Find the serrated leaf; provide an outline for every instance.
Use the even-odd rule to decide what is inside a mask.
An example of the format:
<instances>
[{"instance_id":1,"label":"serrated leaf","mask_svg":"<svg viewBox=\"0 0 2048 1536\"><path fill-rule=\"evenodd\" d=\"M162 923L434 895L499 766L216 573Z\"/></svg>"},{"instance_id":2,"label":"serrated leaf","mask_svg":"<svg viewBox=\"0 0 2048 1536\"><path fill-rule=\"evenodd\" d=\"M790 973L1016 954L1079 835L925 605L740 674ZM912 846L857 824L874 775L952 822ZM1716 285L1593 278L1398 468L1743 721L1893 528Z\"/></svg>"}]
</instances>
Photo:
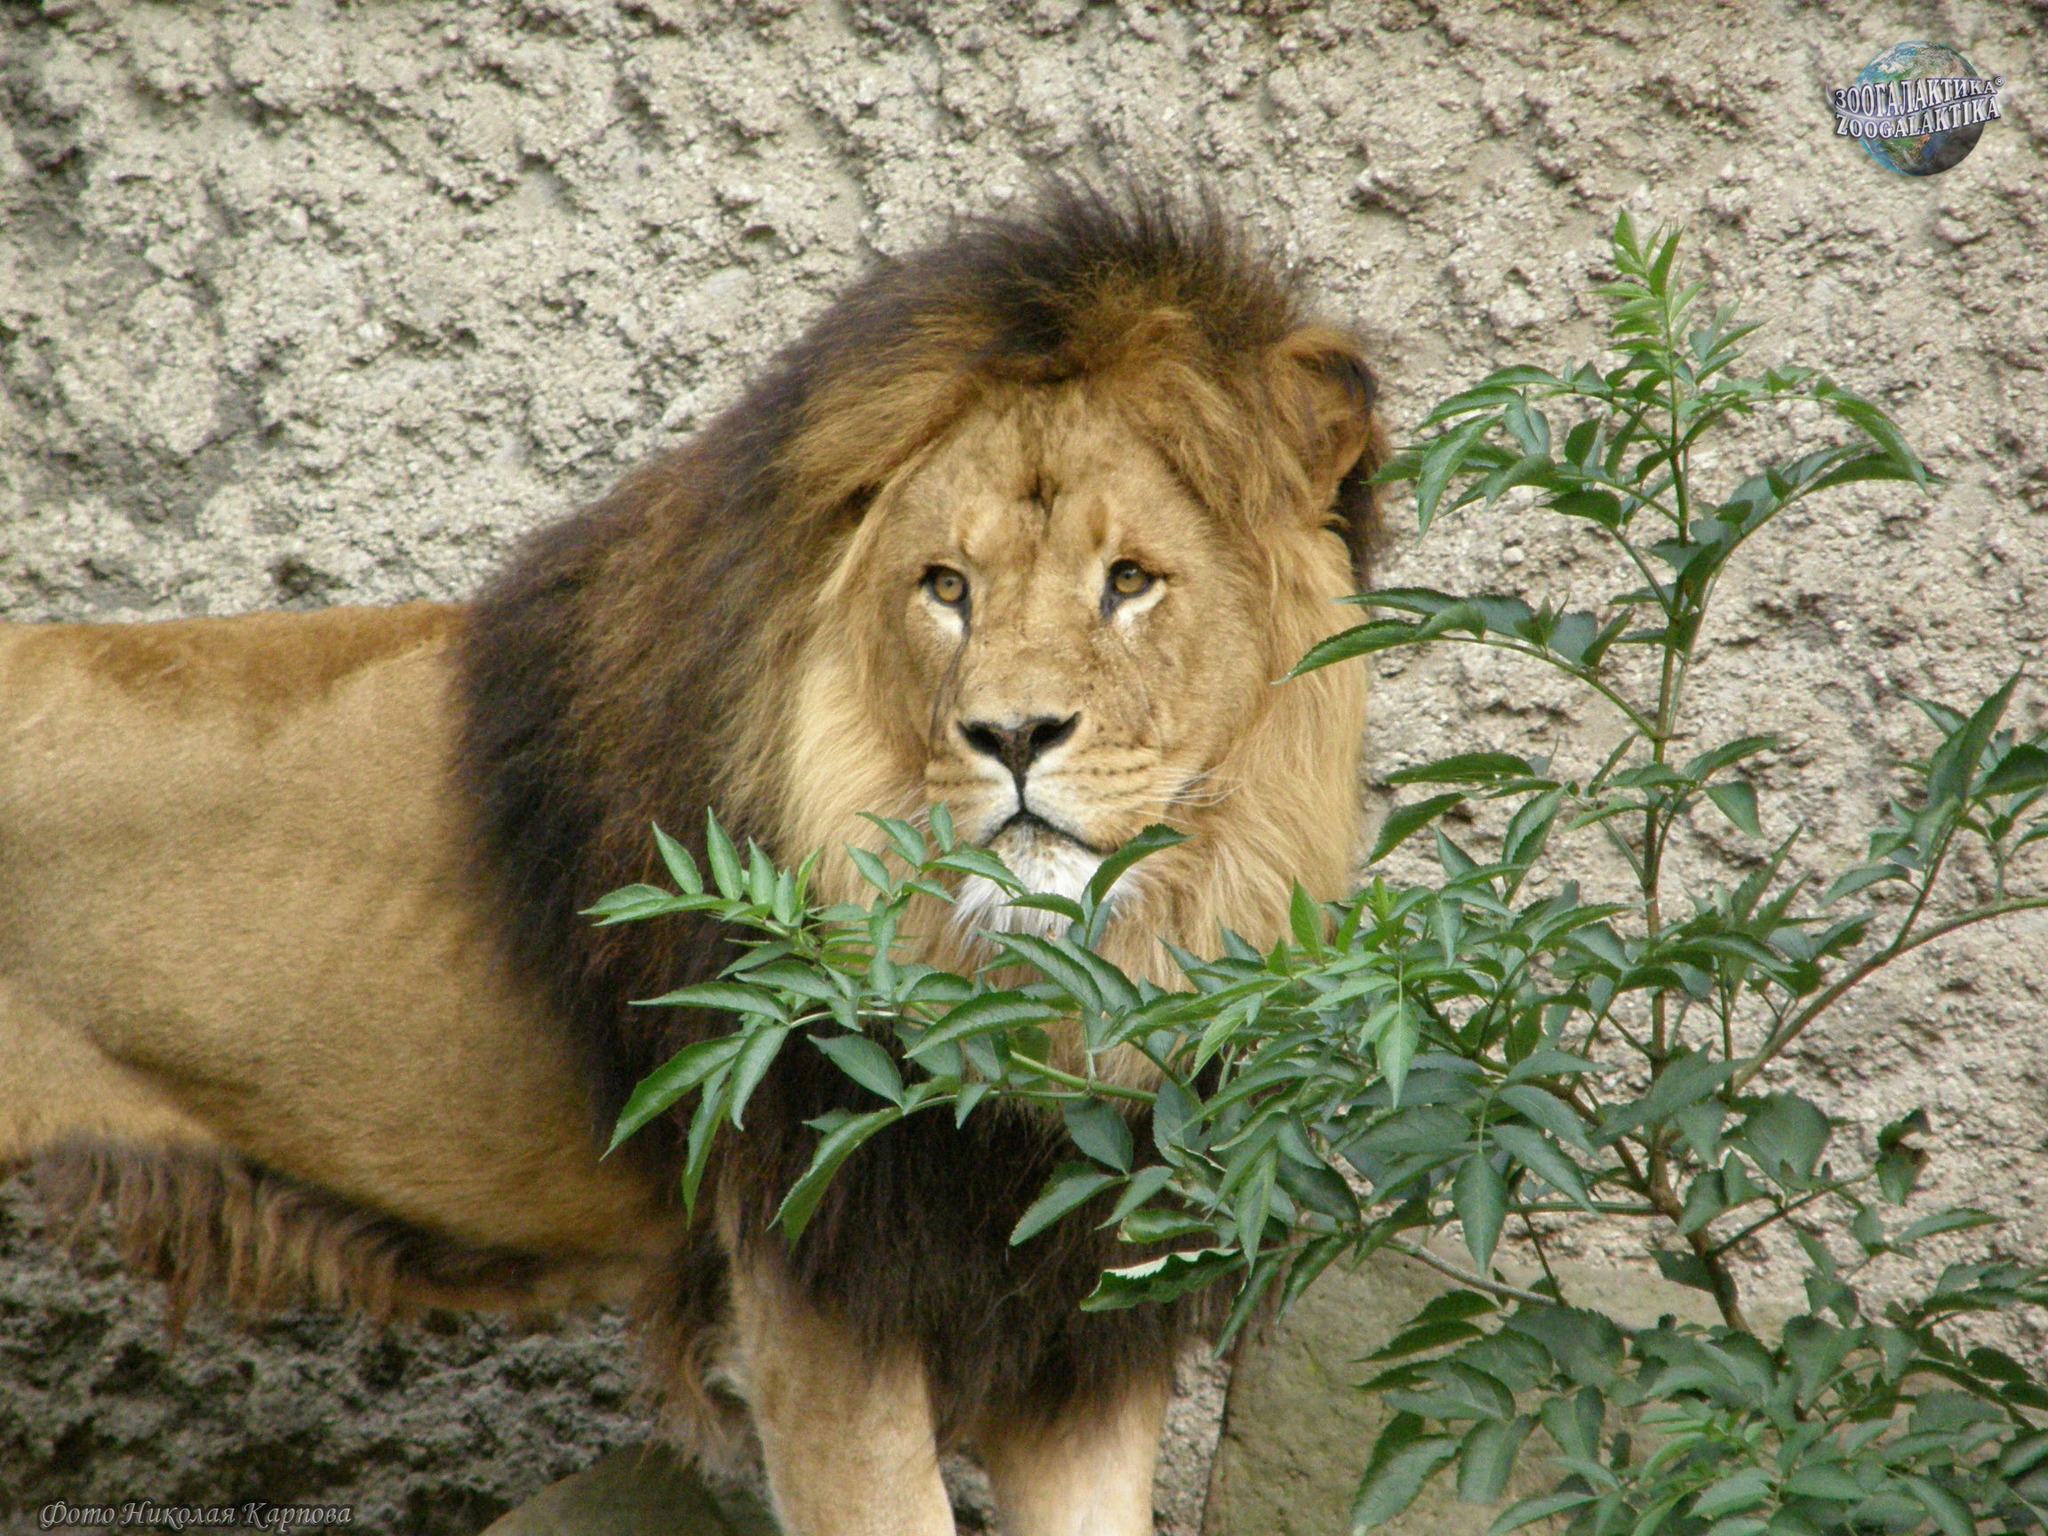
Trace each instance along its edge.
<instances>
[{"instance_id":1,"label":"serrated leaf","mask_svg":"<svg viewBox=\"0 0 2048 1536\"><path fill-rule=\"evenodd\" d=\"M657 849L666 869L681 891L688 894L700 894L703 890L703 881L696 862L687 849L668 834L657 823L652 830Z\"/></svg>"},{"instance_id":2,"label":"serrated leaf","mask_svg":"<svg viewBox=\"0 0 2048 1536\"><path fill-rule=\"evenodd\" d=\"M1491 783L1504 778L1536 777L1536 769L1527 759L1503 752L1480 751L1452 755L1389 774L1386 781L1390 785L1404 785L1418 783Z\"/></svg>"},{"instance_id":3,"label":"serrated leaf","mask_svg":"<svg viewBox=\"0 0 2048 1536\"><path fill-rule=\"evenodd\" d=\"M686 1007L721 1010L741 1014L759 1014L785 1023L789 1016L788 1011L769 989L730 982L709 982L682 988L653 998L633 1000L631 1007Z\"/></svg>"},{"instance_id":4,"label":"serrated leaf","mask_svg":"<svg viewBox=\"0 0 2048 1536\"><path fill-rule=\"evenodd\" d=\"M1488 1527L1485 1536L1504 1536L1540 1520L1594 1503L1595 1495L1589 1492L1566 1490L1537 1495L1517 1501L1499 1514Z\"/></svg>"},{"instance_id":5,"label":"serrated leaf","mask_svg":"<svg viewBox=\"0 0 2048 1536\"><path fill-rule=\"evenodd\" d=\"M713 814L706 812L706 853L715 887L720 895L729 900L738 900L743 893L744 882L739 859L733 845Z\"/></svg>"},{"instance_id":6,"label":"serrated leaf","mask_svg":"<svg viewBox=\"0 0 2048 1536\"><path fill-rule=\"evenodd\" d=\"M1389 813L1381 828L1367 862L1375 864L1409 837L1467 798L1461 793L1449 792L1431 797L1415 804L1398 807Z\"/></svg>"},{"instance_id":7,"label":"serrated leaf","mask_svg":"<svg viewBox=\"0 0 2048 1536\"><path fill-rule=\"evenodd\" d=\"M1574 1109L1556 1096L1538 1087L1524 1083L1512 1083L1499 1090L1498 1098L1515 1109L1539 1127L1579 1150L1590 1154L1593 1150L1580 1117Z\"/></svg>"},{"instance_id":8,"label":"serrated leaf","mask_svg":"<svg viewBox=\"0 0 2048 1536\"><path fill-rule=\"evenodd\" d=\"M882 1098L900 1106L903 1101L903 1082L899 1068L883 1047L864 1035L842 1034L834 1036L812 1036L810 1041L849 1078Z\"/></svg>"},{"instance_id":9,"label":"serrated leaf","mask_svg":"<svg viewBox=\"0 0 2048 1536\"><path fill-rule=\"evenodd\" d=\"M1416 506L1419 532L1427 532L1434 519L1443 494L1450 480L1485 435L1502 420L1496 413L1474 418L1436 439L1423 449L1416 481Z\"/></svg>"},{"instance_id":10,"label":"serrated leaf","mask_svg":"<svg viewBox=\"0 0 2048 1536\"><path fill-rule=\"evenodd\" d=\"M619 1115L606 1154L615 1149L628 1137L737 1058L746 1045L746 1036L737 1033L688 1045L637 1084Z\"/></svg>"},{"instance_id":11,"label":"serrated leaf","mask_svg":"<svg viewBox=\"0 0 2048 1536\"><path fill-rule=\"evenodd\" d=\"M1185 834L1163 824L1154 823L1143 828L1128 841L1104 859L1088 882L1087 891L1094 902L1099 904L1103 902L1118 879L1142 859L1185 842L1187 838Z\"/></svg>"},{"instance_id":12,"label":"serrated leaf","mask_svg":"<svg viewBox=\"0 0 2048 1536\"><path fill-rule=\"evenodd\" d=\"M1018 1027L1044 1024L1061 1017L1056 1009L1019 991L1008 990L981 994L970 998L941 1016L908 1053L917 1059L936 1049L969 1038Z\"/></svg>"},{"instance_id":13,"label":"serrated leaf","mask_svg":"<svg viewBox=\"0 0 2048 1536\"><path fill-rule=\"evenodd\" d=\"M1022 1244L1105 1189L1118 1182L1116 1175L1080 1162L1069 1162L1055 1171L1040 1194L1022 1214L1008 1240L1012 1246Z\"/></svg>"},{"instance_id":14,"label":"serrated leaf","mask_svg":"<svg viewBox=\"0 0 2048 1536\"><path fill-rule=\"evenodd\" d=\"M743 1129L744 1110L753 1093L778 1055L792 1029L788 1024L760 1028L751 1032L733 1067L727 1112L735 1129Z\"/></svg>"},{"instance_id":15,"label":"serrated leaf","mask_svg":"<svg viewBox=\"0 0 2048 1536\"><path fill-rule=\"evenodd\" d=\"M1827 888L1821 899L1821 906L1827 906L1844 897L1878 883L1890 880L1911 880L1911 871L1898 864L1888 862L1854 868L1837 877Z\"/></svg>"},{"instance_id":16,"label":"serrated leaf","mask_svg":"<svg viewBox=\"0 0 2048 1536\"><path fill-rule=\"evenodd\" d=\"M1522 1415L1503 1421L1482 1421L1466 1434L1458 1449L1457 1492L1460 1499L1475 1503L1491 1503L1500 1497L1513 1471L1517 1456L1535 1421L1531 1416Z\"/></svg>"},{"instance_id":17,"label":"serrated leaf","mask_svg":"<svg viewBox=\"0 0 2048 1536\"><path fill-rule=\"evenodd\" d=\"M1966 1230L2000 1224L2000 1219L1983 1211L1969 1208L1956 1208L1937 1213L1910 1224L1893 1238L1894 1246L1904 1247L1930 1236L1952 1231Z\"/></svg>"},{"instance_id":18,"label":"serrated leaf","mask_svg":"<svg viewBox=\"0 0 2048 1536\"><path fill-rule=\"evenodd\" d=\"M1474 1153L1465 1158L1459 1167L1453 1183L1453 1205L1462 1227L1464 1242L1479 1272L1487 1272L1505 1217L1507 1194L1505 1182L1483 1153Z\"/></svg>"},{"instance_id":19,"label":"serrated leaf","mask_svg":"<svg viewBox=\"0 0 2048 1536\"><path fill-rule=\"evenodd\" d=\"M1903 1474L1901 1480L1934 1520L1945 1536L1976 1536L1976 1522L1969 1505L1952 1491L1923 1476Z\"/></svg>"},{"instance_id":20,"label":"serrated leaf","mask_svg":"<svg viewBox=\"0 0 2048 1536\"><path fill-rule=\"evenodd\" d=\"M1130 1172L1133 1153L1132 1139L1129 1127L1122 1115L1100 1100L1070 1100L1061 1104L1062 1113L1069 1135L1080 1149L1090 1157L1123 1173Z\"/></svg>"},{"instance_id":21,"label":"serrated leaf","mask_svg":"<svg viewBox=\"0 0 2048 1536\"><path fill-rule=\"evenodd\" d=\"M1502 1124L1491 1127L1489 1133L1495 1142L1544 1181L1590 1213L1593 1207L1580 1170L1557 1148L1536 1131L1520 1125Z\"/></svg>"},{"instance_id":22,"label":"serrated leaf","mask_svg":"<svg viewBox=\"0 0 2048 1536\"><path fill-rule=\"evenodd\" d=\"M1106 1271L1081 1306L1084 1311L1114 1310L1138 1305L1162 1303L1209 1284L1245 1266L1243 1256L1233 1249L1212 1248L1174 1252L1134 1266Z\"/></svg>"},{"instance_id":23,"label":"serrated leaf","mask_svg":"<svg viewBox=\"0 0 2048 1536\"><path fill-rule=\"evenodd\" d=\"M1763 1468L1751 1466L1740 1470L1710 1485L1700 1493L1691 1511L1695 1518L1710 1521L1755 1507L1770 1495L1772 1484L1770 1475Z\"/></svg>"},{"instance_id":24,"label":"serrated leaf","mask_svg":"<svg viewBox=\"0 0 2048 1536\"><path fill-rule=\"evenodd\" d=\"M1748 836L1761 838L1763 834L1759 821L1757 796L1754 787L1745 781L1729 780L1706 786L1705 793L1729 821Z\"/></svg>"},{"instance_id":25,"label":"serrated leaf","mask_svg":"<svg viewBox=\"0 0 2048 1536\"><path fill-rule=\"evenodd\" d=\"M794 1244L810 1221L830 1181L847 1158L875 1134L902 1118L902 1111L892 1106L847 1118L822 1138L808 1167L783 1198L773 1219L781 1226L786 1240Z\"/></svg>"},{"instance_id":26,"label":"serrated leaf","mask_svg":"<svg viewBox=\"0 0 2048 1536\"><path fill-rule=\"evenodd\" d=\"M1459 1441L1449 1436L1419 1434L1419 1425L1410 1415L1397 1415L1380 1434L1370 1463L1353 1498L1350 1514L1352 1536L1377 1528L1409 1507L1431 1476L1455 1455Z\"/></svg>"},{"instance_id":27,"label":"serrated leaf","mask_svg":"<svg viewBox=\"0 0 2048 1536\"><path fill-rule=\"evenodd\" d=\"M1981 795L2002 795L2019 793L2048 785L2048 752L2035 745L2023 743L2011 748L1995 767L1986 774L1976 792Z\"/></svg>"}]
</instances>

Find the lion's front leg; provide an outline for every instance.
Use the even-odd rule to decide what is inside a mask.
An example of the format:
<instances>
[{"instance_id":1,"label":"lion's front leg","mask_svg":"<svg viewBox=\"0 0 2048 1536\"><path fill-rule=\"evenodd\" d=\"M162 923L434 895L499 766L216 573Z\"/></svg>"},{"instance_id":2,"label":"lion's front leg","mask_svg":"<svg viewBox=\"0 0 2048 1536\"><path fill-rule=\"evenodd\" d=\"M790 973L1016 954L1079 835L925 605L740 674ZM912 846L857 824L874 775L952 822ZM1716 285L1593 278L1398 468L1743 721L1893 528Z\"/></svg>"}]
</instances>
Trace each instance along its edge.
<instances>
[{"instance_id":1,"label":"lion's front leg","mask_svg":"<svg viewBox=\"0 0 2048 1536\"><path fill-rule=\"evenodd\" d=\"M1006 1536L1150 1536L1153 1531L1153 1472L1171 1386L1164 1379L1134 1382L1117 1403L1074 1412L1048 1426L1025 1430L984 1429L979 1450L997 1495Z\"/></svg>"},{"instance_id":2,"label":"lion's front leg","mask_svg":"<svg viewBox=\"0 0 2048 1536\"><path fill-rule=\"evenodd\" d=\"M913 1356L881 1360L866 1356L845 1326L809 1304L766 1265L741 1263L732 1271L734 1318L746 1392L762 1447L775 1511L787 1536L954 1536L955 1526L941 1476L923 1367Z\"/></svg>"}]
</instances>

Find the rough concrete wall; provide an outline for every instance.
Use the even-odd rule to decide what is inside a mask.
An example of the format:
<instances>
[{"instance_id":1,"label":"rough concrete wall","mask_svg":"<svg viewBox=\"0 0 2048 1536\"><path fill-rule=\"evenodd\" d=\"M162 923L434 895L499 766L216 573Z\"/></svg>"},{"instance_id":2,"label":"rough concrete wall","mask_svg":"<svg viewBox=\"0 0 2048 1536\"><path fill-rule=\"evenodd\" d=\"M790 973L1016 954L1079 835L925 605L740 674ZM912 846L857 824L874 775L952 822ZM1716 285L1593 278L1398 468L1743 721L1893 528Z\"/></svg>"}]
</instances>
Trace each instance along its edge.
<instances>
[{"instance_id":1,"label":"rough concrete wall","mask_svg":"<svg viewBox=\"0 0 2048 1536\"><path fill-rule=\"evenodd\" d=\"M1773 829L1808 823L1807 858L1845 857L1923 736L1901 695L1981 695L2048 632L2048 425L2037 403L2047 352L2042 7L1954 4L1158 4L586 0L292 5L57 0L0 14L0 614L20 619L137 618L465 595L523 531L595 494L622 468L701 420L876 253L909 248L955 213L1003 206L1046 169L1201 172L1380 348L1393 425L1511 354L1556 363L1592 348L1587 286L1616 208L1688 222L1718 284L1775 324L1761 351L1817 364L1889 405L1953 486L1938 495L1842 492L1769 541L1727 593L1705 702L1717 729L1781 730L1794 744L1761 766ZM378 1529L463 1532L581 1458L641 1433L616 1413L614 1328L517 1341L488 1328L405 1342L404 1413L383 1419L357 1362L385 1347L357 1329L294 1323L248 1336L201 1318L174 1364L126 1367L155 1325L152 1304L8 1231L0 1266L0 1501L204 1490L209 1468L359 1502ZM1833 1108L1868 1116L1926 1102L1949 1146L1942 1186L2012 1212L2014 1245L2044 1252L2042 923L2021 923L1921 955L1805 1047L1798 1062ZM1829 138L1819 96L1896 40L1950 40L2009 83L2009 115L1957 172L1909 183ZM1481 655L1381 666L1377 772L1456 746L1544 747L1591 715L1543 679ZM1452 526L1393 558L1393 578L1593 599L1617 576L1594 546L1501 519ZM1195 1427L1173 1443L1172 1529L1190 1530L1205 1454ZM1696 859L1744 853L1703 823ZM516 1391L520 1360L570 1386ZM1757 437L1814 437L1824 426L1798 417Z\"/></svg>"}]
</instances>

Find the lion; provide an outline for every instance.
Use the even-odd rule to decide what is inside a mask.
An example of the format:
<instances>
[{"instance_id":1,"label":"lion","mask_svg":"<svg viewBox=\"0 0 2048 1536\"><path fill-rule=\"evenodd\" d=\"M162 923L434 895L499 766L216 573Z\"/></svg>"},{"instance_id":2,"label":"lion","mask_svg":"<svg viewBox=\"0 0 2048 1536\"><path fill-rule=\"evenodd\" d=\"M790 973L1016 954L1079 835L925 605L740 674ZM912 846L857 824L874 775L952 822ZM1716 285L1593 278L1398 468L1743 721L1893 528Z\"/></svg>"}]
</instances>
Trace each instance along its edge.
<instances>
[{"instance_id":1,"label":"lion","mask_svg":"<svg viewBox=\"0 0 2048 1536\"><path fill-rule=\"evenodd\" d=\"M950 1534L939 1456L968 1447L986 1466L1011 1536L1150 1532L1152 1469L1176 1351L1199 1305L1079 1312L1101 1270L1131 1258L1087 1211L1015 1249L1007 1236L1064 1151L1061 1127L1022 1109L901 1122L846 1165L794 1246L767 1219L816 1142L806 1122L863 1097L819 1052L786 1049L687 1215L677 1195L677 1127L655 1126L606 1161L597 1152L634 1082L684 1044L731 1027L718 1016L628 1004L716 974L734 952L708 921L596 928L581 913L615 887L654 877L653 824L702 846L705 811L786 862L825 848L814 888L828 902L864 895L846 847L877 844L865 812L916 817L943 803L960 831L1041 888L1076 895L1107 853L1154 821L1187 834L1125 879L1105 951L1134 974L1174 982L1162 941L1201 951L1227 927L1260 944L1281 936L1293 884L1326 899L1345 889L1358 830L1364 680L1351 668L1275 686L1357 590L1376 524L1370 478L1383 453L1371 370L1353 333L1309 318L1288 276L1249 250L1216 209L1067 187L1026 213L977 221L853 286L727 413L580 514L536 534L475 602L122 625L0 627L0 1155L70 1207L108 1206L131 1263L189 1302L548 1308L594 1298L637 1301L653 1376L695 1446L738 1398L783 1528L797 1536ZM971 963L975 927L1007 921L998 891L972 887L922 942L940 960Z\"/></svg>"}]
</instances>

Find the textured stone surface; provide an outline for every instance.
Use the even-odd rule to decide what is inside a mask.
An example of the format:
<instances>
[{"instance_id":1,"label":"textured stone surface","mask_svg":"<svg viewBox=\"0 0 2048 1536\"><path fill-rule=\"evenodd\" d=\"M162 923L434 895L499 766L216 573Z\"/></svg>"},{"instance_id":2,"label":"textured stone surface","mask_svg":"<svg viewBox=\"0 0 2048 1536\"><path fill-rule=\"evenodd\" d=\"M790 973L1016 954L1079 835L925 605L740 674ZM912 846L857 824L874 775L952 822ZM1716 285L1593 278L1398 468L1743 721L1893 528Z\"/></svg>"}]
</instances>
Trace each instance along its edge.
<instances>
[{"instance_id":1,"label":"textured stone surface","mask_svg":"<svg viewBox=\"0 0 2048 1536\"><path fill-rule=\"evenodd\" d=\"M1714 731L1780 730L1792 744L1759 766L1769 827L1808 826L1801 859L1843 857L1926 736L1902 695L1981 695L2048 633L2047 304L2048 120L2039 4L1803 4L1132 4L746 0L414 0L402 6L52 2L0 7L0 613L28 619L136 618L465 595L523 531L593 495L624 466L700 421L874 255L909 248L956 213L1005 206L1046 170L1200 173L1378 346L1397 431L1435 397L1512 355L1555 363L1590 350L1596 325L1584 295L1616 208L1686 222L1716 284L1773 324L1762 354L1820 365L1888 405L1953 486L1937 495L1845 491L1767 541L1726 593L1702 700ZM27 1244L10 1224L0 1254L0 1512L54 1496L328 1492L388 1531L470 1532L555 1478L640 1439L614 1320L521 1339L484 1324L384 1339L354 1326L292 1319L250 1332L199 1316L167 1361L154 1300ZM2048 927L2034 921L1925 951L1804 1045L1796 1065L1831 1109L1868 1118L1925 1102L1949 1147L1939 1186L2011 1213L2014 1246L2046 1249L2042 1000ZM1828 132L1819 94L1904 37L1946 40L2008 81L2008 114L1957 172L1921 183L1887 175ZM1611 729L1547 680L1486 655L1381 663L1378 772L1457 745L1549 749L1566 731ZM1597 548L1508 516L1453 525L1391 558L1393 579L1592 599L1618 578ZM1211 1372L1168 1448L1163 1529L1193 1530L1217 1391ZM1685 867L1703 870L1746 850L1703 820ZM1827 425L1801 416L1757 424L1754 442L1817 439ZM2048 721L2038 689L2019 705L2023 722Z\"/></svg>"}]
</instances>

